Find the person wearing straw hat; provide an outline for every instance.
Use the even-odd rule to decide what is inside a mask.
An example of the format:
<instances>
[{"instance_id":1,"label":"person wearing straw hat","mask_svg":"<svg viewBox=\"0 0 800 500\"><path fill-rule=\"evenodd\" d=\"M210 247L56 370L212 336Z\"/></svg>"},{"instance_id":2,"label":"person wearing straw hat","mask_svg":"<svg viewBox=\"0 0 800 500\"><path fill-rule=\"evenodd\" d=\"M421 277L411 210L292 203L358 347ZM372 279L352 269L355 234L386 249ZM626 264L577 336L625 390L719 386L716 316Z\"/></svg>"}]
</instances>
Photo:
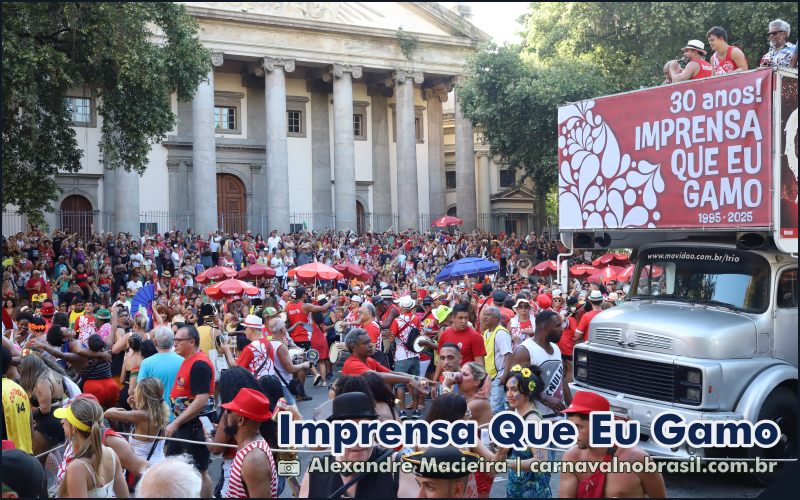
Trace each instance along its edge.
<instances>
[{"instance_id":1,"label":"person wearing straw hat","mask_svg":"<svg viewBox=\"0 0 800 500\"><path fill-rule=\"evenodd\" d=\"M642 498L665 498L666 494L663 476L658 472L615 472L605 473L598 469L593 472L577 472L573 469L562 469L559 480L559 498L621 498L625 497ZM612 461L614 457L621 462L644 462L649 459L649 454L637 446L622 448L592 447L590 437L590 416L592 412L608 412L610 408L609 400L598 394L587 391L577 391L570 405L562 411L578 430L577 444L564 453L561 461L568 462L599 463Z\"/></svg>"},{"instance_id":2,"label":"person wearing straw hat","mask_svg":"<svg viewBox=\"0 0 800 500\"><path fill-rule=\"evenodd\" d=\"M272 416L269 399L259 391L249 388L242 388L231 402L221 405L225 410L220 421L220 425L225 433L236 441L238 448L231 467L227 498L276 498L278 494L277 471L271 449L260 433L261 424Z\"/></svg>"},{"instance_id":3,"label":"person wearing straw hat","mask_svg":"<svg viewBox=\"0 0 800 500\"><path fill-rule=\"evenodd\" d=\"M258 379L265 375L274 375L274 360L275 354L269 341L263 334L264 323L261 317L252 314L247 316L241 324L245 329L245 335L250 342L241 352L238 359L234 360L229 348L224 342L219 345L219 349L225 356L229 366L233 366L237 365L246 369Z\"/></svg>"},{"instance_id":4,"label":"person wearing straw hat","mask_svg":"<svg viewBox=\"0 0 800 500\"><path fill-rule=\"evenodd\" d=\"M591 310L583 314L574 335L576 344L584 340L588 340L587 337L589 330L590 323L594 317L602 311L602 305L605 299L599 290L592 290L588 296L587 299L591 306Z\"/></svg>"},{"instance_id":5,"label":"person wearing straw hat","mask_svg":"<svg viewBox=\"0 0 800 500\"><path fill-rule=\"evenodd\" d=\"M694 39L689 41L686 46L682 48L684 58L689 61L682 70L677 60L671 61L668 69L670 78L673 83L710 77L713 76L713 68L711 64L704 59L706 52L703 41Z\"/></svg>"},{"instance_id":6,"label":"person wearing straw hat","mask_svg":"<svg viewBox=\"0 0 800 500\"><path fill-rule=\"evenodd\" d=\"M394 338L395 351L394 358L394 370L401 373L405 373L415 377L420 376L420 359L419 354L410 348L408 340L415 329L418 334L421 327L419 319L415 313L416 302L409 294L399 298L398 305L403 312L391 323L391 331ZM419 403L416 391L412 389L411 394L412 400L410 406L400 411L399 416L402 421L408 418L406 410L412 410L412 418L421 418L421 414L418 409ZM395 394L401 405L405 405L405 384L395 384Z\"/></svg>"}]
</instances>

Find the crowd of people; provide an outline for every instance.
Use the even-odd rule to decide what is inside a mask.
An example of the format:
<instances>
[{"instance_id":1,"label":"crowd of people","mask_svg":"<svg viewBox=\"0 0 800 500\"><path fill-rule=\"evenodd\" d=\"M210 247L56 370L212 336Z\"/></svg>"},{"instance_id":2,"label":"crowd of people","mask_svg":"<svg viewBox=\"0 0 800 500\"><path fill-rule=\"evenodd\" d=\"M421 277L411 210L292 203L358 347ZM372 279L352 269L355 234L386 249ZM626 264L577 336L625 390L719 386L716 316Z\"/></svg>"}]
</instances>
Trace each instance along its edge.
<instances>
[{"instance_id":1,"label":"crowd of people","mask_svg":"<svg viewBox=\"0 0 800 500\"><path fill-rule=\"evenodd\" d=\"M705 34L712 53L709 60L706 60L707 53L704 42L698 39L689 40L686 46L682 48L682 58L668 61L663 68L665 79L664 84L686 81L748 70L748 62L742 49L728 43L728 33L723 27L714 26ZM769 49L759 60L759 67L784 67L797 68L797 45L790 42L791 26L785 20L777 19L769 23L768 30Z\"/></svg>"},{"instance_id":2,"label":"crowd of people","mask_svg":"<svg viewBox=\"0 0 800 500\"><path fill-rule=\"evenodd\" d=\"M386 496L453 495L488 497L496 475L477 472L458 477L413 475L353 477L309 472L300 481L277 474L276 461L296 457L295 451L278 448L275 416L284 410L304 419L296 403L313 399L306 387L328 385L330 398L315 408L313 419L474 420L485 427L494 413L509 409L525 419L560 419L581 399L570 392L572 346L585 338L592 317L622 300L628 287L614 281L553 283L554 276L536 273L534 266L565 251L560 243L541 236L474 232L351 234L333 232L259 235L215 233L204 236L178 232L140 236L97 234L82 238L65 228L48 235L34 226L3 241L3 440L54 470L49 492L64 496L176 495L229 498L278 496L289 485L294 496L326 496L344 487L342 495L369 496L386 491ZM484 442L474 450L401 449L388 456L378 447L348 449L338 460L401 460L441 453L443 457L529 463L554 458L544 450L510 451L490 445L484 428ZM259 293L213 300L204 293L210 282L195 279L214 265L239 271L259 263L274 270L276 276L255 281ZM329 265L356 264L368 273L358 277L302 282L288 270L313 261ZM507 486L508 496L551 497L550 474L510 471ZM498 273L437 282L435 276L446 264L472 255L497 264ZM663 494L663 482L637 481L629 492ZM221 478L215 486L208 472L214 454L221 456ZM599 254L587 252L569 257L574 264L591 262Z\"/></svg>"}]
</instances>

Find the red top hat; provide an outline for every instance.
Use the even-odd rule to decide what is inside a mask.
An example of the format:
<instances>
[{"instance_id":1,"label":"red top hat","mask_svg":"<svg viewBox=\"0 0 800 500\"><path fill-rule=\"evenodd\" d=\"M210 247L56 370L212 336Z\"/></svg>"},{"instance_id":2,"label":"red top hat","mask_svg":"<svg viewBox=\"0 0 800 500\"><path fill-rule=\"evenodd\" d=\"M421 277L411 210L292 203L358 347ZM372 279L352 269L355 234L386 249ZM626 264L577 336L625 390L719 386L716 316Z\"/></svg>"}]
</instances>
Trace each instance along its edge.
<instances>
[{"instance_id":1,"label":"red top hat","mask_svg":"<svg viewBox=\"0 0 800 500\"><path fill-rule=\"evenodd\" d=\"M262 422L272 418L272 413L269 408L270 403L267 397L254 389L244 388L238 392L236 396L231 402L221 405L225 409L243 416L251 420Z\"/></svg>"},{"instance_id":2,"label":"red top hat","mask_svg":"<svg viewBox=\"0 0 800 500\"><path fill-rule=\"evenodd\" d=\"M563 413L570 414L570 413L581 414L589 414L596 411L610 411L610 406L608 400L602 396L593 392L583 391L577 391L574 395L570 406L563 411Z\"/></svg>"}]
</instances>

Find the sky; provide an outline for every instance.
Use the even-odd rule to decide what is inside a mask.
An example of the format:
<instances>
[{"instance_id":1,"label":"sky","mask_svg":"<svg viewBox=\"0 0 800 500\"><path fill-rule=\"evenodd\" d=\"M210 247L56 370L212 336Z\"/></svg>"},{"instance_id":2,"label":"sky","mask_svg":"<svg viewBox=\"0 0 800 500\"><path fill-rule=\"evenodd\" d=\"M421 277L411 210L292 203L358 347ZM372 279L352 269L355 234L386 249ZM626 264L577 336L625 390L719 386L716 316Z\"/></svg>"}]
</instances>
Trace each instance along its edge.
<instances>
[{"instance_id":1,"label":"sky","mask_svg":"<svg viewBox=\"0 0 800 500\"><path fill-rule=\"evenodd\" d=\"M473 16L469 21L486 33L492 36L496 43L501 44L508 42L515 43L521 41L520 37L515 33L523 28L516 22L516 18L525 12L530 2L461 2L472 7ZM457 2L439 2L448 9L454 6Z\"/></svg>"}]
</instances>

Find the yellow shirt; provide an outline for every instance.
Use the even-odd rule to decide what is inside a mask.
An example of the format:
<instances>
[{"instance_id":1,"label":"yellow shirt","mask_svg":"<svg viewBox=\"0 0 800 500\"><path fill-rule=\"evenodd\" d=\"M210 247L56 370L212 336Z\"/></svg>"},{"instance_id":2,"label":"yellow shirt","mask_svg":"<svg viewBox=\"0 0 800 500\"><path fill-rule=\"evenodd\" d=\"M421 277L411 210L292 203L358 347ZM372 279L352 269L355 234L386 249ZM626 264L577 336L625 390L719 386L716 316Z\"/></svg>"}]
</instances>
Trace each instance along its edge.
<instances>
[{"instance_id":1,"label":"yellow shirt","mask_svg":"<svg viewBox=\"0 0 800 500\"><path fill-rule=\"evenodd\" d=\"M78 318L84 315L85 311L79 311L81 312L73 311L70 313L69 320L70 328L74 325Z\"/></svg>"},{"instance_id":2,"label":"yellow shirt","mask_svg":"<svg viewBox=\"0 0 800 500\"><path fill-rule=\"evenodd\" d=\"M32 450L30 403L27 395L20 385L9 379L2 377L2 402L5 421L5 428L9 439L14 442L16 448L31 454Z\"/></svg>"},{"instance_id":3,"label":"yellow shirt","mask_svg":"<svg viewBox=\"0 0 800 500\"><path fill-rule=\"evenodd\" d=\"M202 352L207 355L209 351L217 348L215 347L212 333L210 325L203 325L197 327L198 332L200 337L200 344L199 346Z\"/></svg>"}]
</instances>

